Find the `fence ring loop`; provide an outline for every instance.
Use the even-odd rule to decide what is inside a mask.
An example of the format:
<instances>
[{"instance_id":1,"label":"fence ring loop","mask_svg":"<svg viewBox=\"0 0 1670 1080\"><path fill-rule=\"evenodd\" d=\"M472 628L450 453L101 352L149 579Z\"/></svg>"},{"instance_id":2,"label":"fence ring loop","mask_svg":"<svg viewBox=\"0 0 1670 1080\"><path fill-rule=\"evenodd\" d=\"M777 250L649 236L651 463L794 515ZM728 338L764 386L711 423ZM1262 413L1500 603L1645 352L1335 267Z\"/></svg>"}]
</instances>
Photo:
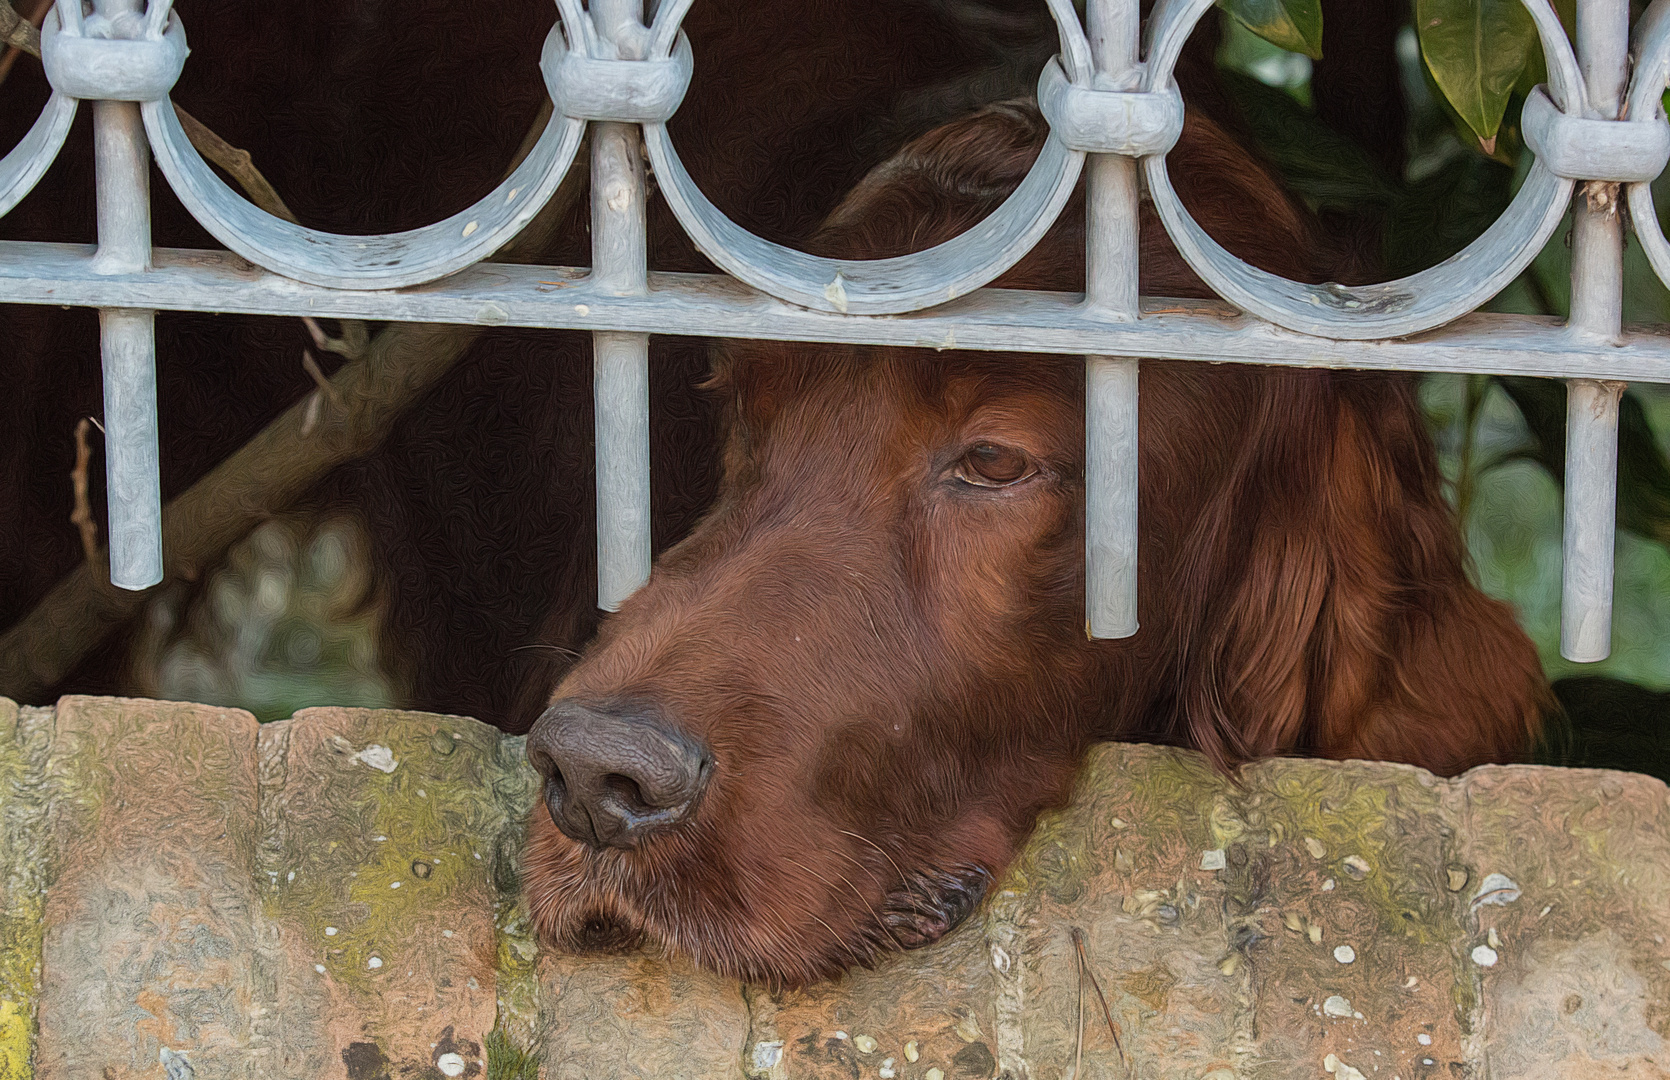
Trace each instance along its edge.
<instances>
[{"instance_id":1,"label":"fence ring loop","mask_svg":"<svg viewBox=\"0 0 1670 1080\"><path fill-rule=\"evenodd\" d=\"M554 113L526 158L496 188L470 207L433 224L403 232L372 235L345 235L307 228L271 215L245 200L214 173L190 143L168 98L141 104L141 111L157 163L189 213L226 247L263 268L292 279L324 287L350 289L392 289L437 280L490 256L525 227L555 192L574 160L586 122ZM550 35L568 34L569 41L583 41L582 30L560 17Z\"/></svg>"},{"instance_id":2,"label":"fence ring loop","mask_svg":"<svg viewBox=\"0 0 1670 1080\"><path fill-rule=\"evenodd\" d=\"M1244 310L1287 329L1316 336L1356 340L1407 336L1437 327L1475 309L1511 282L1534 258L1558 226L1570 202L1574 181L1557 176L1539 159L1505 212L1481 235L1460 252L1436 266L1394 281L1356 287L1302 284L1262 271L1231 255L1191 218L1171 185L1163 154L1143 159L1148 187L1161 221L1184 259L1215 292ZM1151 18L1146 91L1167 88L1184 43L1213 0L1162 0ZM1521 0L1535 23L1548 63L1550 96L1563 113L1587 109L1587 95L1576 59L1548 0Z\"/></svg>"},{"instance_id":3,"label":"fence ring loop","mask_svg":"<svg viewBox=\"0 0 1670 1080\"><path fill-rule=\"evenodd\" d=\"M0 218L8 213L29 193L52 164L64 143L77 111L78 101L54 89L40 115L17 145L0 159ZM56 6L46 22L51 23L57 12Z\"/></svg>"},{"instance_id":4,"label":"fence ring loop","mask_svg":"<svg viewBox=\"0 0 1670 1080\"><path fill-rule=\"evenodd\" d=\"M1602 120L1570 115L1557 109L1541 86L1532 90L1524 103L1520 128L1526 146L1556 174L1569 179L1609 182L1650 181L1663 171L1670 158L1670 124L1656 114L1649 102L1647 119Z\"/></svg>"},{"instance_id":5,"label":"fence ring loop","mask_svg":"<svg viewBox=\"0 0 1670 1080\"><path fill-rule=\"evenodd\" d=\"M1656 118L1662 123L1666 119L1661 97L1670 78L1670 0L1654 0L1635 28L1632 50L1635 64L1627 99L1627 115L1633 120ZM1631 224L1652 267L1661 281L1670 286L1670 247L1659 221L1649 179L1628 184L1627 192Z\"/></svg>"},{"instance_id":6,"label":"fence ring loop","mask_svg":"<svg viewBox=\"0 0 1670 1080\"><path fill-rule=\"evenodd\" d=\"M938 305L985 285L1019 261L1047 232L1069 199L1083 165L1084 153L1068 149L1052 132L1023 182L994 212L968 231L925 251L886 259L850 260L822 258L764 240L733 222L699 190L678 156L664 123L644 124L645 143L660 191L699 250L725 271L761 291L806 308L840 314L898 314ZM1073 83L1089 87L1092 81L1090 50L1071 0L1046 0L1061 36L1061 61ZM648 54L651 59L667 59L691 0L675 0L659 12L650 29Z\"/></svg>"},{"instance_id":7,"label":"fence ring loop","mask_svg":"<svg viewBox=\"0 0 1670 1080\"><path fill-rule=\"evenodd\" d=\"M583 120L634 123L661 123L673 115L686 93L693 71L693 56L688 42L682 33L678 37L669 60L634 60L600 59L568 47L560 33L548 36L540 63L556 113Z\"/></svg>"},{"instance_id":8,"label":"fence ring loop","mask_svg":"<svg viewBox=\"0 0 1670 1080\"><path fill-rule=\"evenodd\" d=\"M1038 106L1054 134L1072 150L1137 157L1167 153L1179 139L1184 124L1184 102L1176 88L1160 92L1120 91L1080 86L1070 82L1057 60L1052 59L1046 66L1038 84Z\"/></svg>"},{"instance_id":9,"label":"fence ring loop","mask_svg":"<svg viewBox=\"0 0 1670 1080\"><path fill-rule=\"evenodd\" d=\"M86 17L82 24L64 27L59 20L48 20L41 29L40 49L43 69L53 90L81 100L152 101L167 97L178 78L188 53L184 29L177 16L154 2L150 10L160 13L156 21L166 20L158 34L132 37L123 33L143 33L147 27L137 16L126 16L120 21L105 20L98 16ZM101 31L109 36L93 36Z\"/></svg>"},{"instance_id":10,"label":"fence ring loop","mask_svg":"<svg viewBox=\"0 0 1670 1080\"><path fill-rule=\"evenodd\" d=\"M29 193L52 164L63 145L75 117L78 101L54 90L40 115L20 142L0 160L0 218L8 213Z\"/></svg>"}]
</instances>

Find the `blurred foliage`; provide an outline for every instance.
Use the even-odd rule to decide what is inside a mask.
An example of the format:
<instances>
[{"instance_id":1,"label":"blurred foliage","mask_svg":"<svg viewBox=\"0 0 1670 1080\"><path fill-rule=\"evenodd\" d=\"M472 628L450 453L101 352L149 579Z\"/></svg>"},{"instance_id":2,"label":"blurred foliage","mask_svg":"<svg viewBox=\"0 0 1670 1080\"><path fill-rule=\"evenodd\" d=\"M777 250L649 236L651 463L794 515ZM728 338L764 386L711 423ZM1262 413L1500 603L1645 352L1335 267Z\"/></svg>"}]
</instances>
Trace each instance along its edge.
<instances>
[{"instance_id":1,"label":"blurred foliage","mask_svg":"<svg viewBox=\"0 0 1670 1080\"><path fill-rule=\"evenodd\" d=\"M1279 48L1301 54L1312 59L1320 59L1322 55L1322 12L1319 0L1218 0L1218 5L1254 34Z\"/></svg>"},{"instance_id":2,"label":"blurred foliage","mask_svg":"<svg viewBox=\"0 0 1670 1080\"><path fill-rule=\"evenodd\" d=\"M1530 427L1501 380L1456 376L1427 376L1421 388L1446 475L1452 479L1479 582L1486 591L1513 604L1521 624L1537 645L1550 677L1602 673L1661 690L1670 685L1670 549L1627 529L1619 531L1616 548L1613 652L1602 664L1575 664L1559 656L1563 506L1558 479L1541 461ZM1661 431L1670 430L1670 395L1656 387L1635 387L1627 400L1639 409L1640 422ZM1523 380L1536 385L1543 398L1554 400L1556 420L1563 433L1564 387L1548 380ZM1468 386L1483 386L1470 424L1467 419ZM1620 485L1620 515L1626 514L1627 489Z\"/></svg>"},{"instance_id":3,"label":"blurred foliage","mask_svg":"<svg viewBox=\"0 0 1670 1080\"><path fill-rule=\"evenodd\" d=\"M1545 79L1546 67L1536 26L1521 0L1414 0L1415 33L1427 76L1440 90L1446 112L1476 135L1486 154L1494 154L1496 137L1511 99ZM1240 26L1277 49L1312 59L1322 58L1323 16L1319 0L1217 0L1219 6ZM1575 0L1555 0L1554 7L1569 35L1574 24ZM1229 67L1251 72L1253 68L1230 61Z\"/></svg>"},{"instance_id":4,"label":"blurred foliage","mask_svg":"<svg viewBox=\"0 0 1670 1080\"><path fill-rule=\"evenodd\" d=\"M1509 603L1536 644L1567 715L1556 719L1539 759L1551 763L1632 769L1670 778L1670 667L1670 467L1664 435L1670 434L1670 386L1632 384L1621 404L1613 647L1611 657L1599 664L1574 664L1559 656L1565 411L1565 388L1558 380L1427 374L1421 393L1482 588ZM1540 44L1501 68L1489 86L1495 121L1482 128L1455 106L1454 85L1435 75L1433 27L1408 27L1398 42L1409 121L1404 176L1390 175L1368 151L1315 116L1306 90L1269 74L1293 69L1243 47L1221 49L1218 60L1248 132L1295 193L1320 214L1369 215L1380 223L1382 277L1400 277L1448 259L1485 230L1506 208L1530 167L1517 125L1524 96L1543 76ZM1564 317L1570 299L1570 216L1529 268L1487 307L1493 310ZM1625 321L1670 324L1670 296L1631 236L1625 255ZM1429 21L1441 7L1474 10L1473 41L1487 41L1486 7L1472 0L1418 5ZM1670 184L1660 179L1657 205L1670 205ZM1569 31L1572 0L1554 4Z\"/></svg>"},{"instance_id":5,"label":"blurred foliage","mask_svg":"<svg viewBox=\"0 0 1670 1080\"><path fill-rule=\"evenodd\" d=\"M1657 445L1640 395L1624 396L1620 406L1618 481L1618 525L1661 544L1670 543L1670 469ZM1557 481L1562 481L1565 461L1565 392L1557 382L1536 378L1501 377L1496 380L1517 407L1526 425L1526 442L1514 453L1538 462Z\"/></svg>"},{"instance_id":6,"label":"blurred foliage","mask_svg":"<svg viewBox=\"0 0 1670 1080\"><path fill-rule=\"evenodd\" d=\"M1220 49L1219 62L1227 66L1220 74L1227 93L1241 109L1242 119L1265 159L1280 173L1290 189L1315 210L1390 209L1404 193L1404 184L1390 176L1365 149L1316 118L1309 108L1308 86L1304 95L1296 94L1297 87L1285 81L1292 69L1268 62L1258 50L1246 47L1240 39L1249 36L1226 31L1224 47ZM1310 64L1303 65L1304 79L1309 79Z\"/></svg>"},{"instance_id":7,"label":"blurred foliage","mask_svg":"<svg viewBox=\"0 0 1670 1080\"><path fill-rule=\"evenodd\" d=\"M1291 98L1296 106L1307 109L1311 106L1310 87L1313 65L1308 56L1275 46L1248 29L1239 20L1224 18L1217 61L1222 75L1238 81L1231 93L1239 93L1242 84L1264 94L1282 94Z\"/></svg>"},{"instance_id":8,"label":"blurred foliage","mask_svg":"<svg viewBox=\"0 0 1670 1080\"><path fill-rule=\"evenodd\" d=\"M232 549L225 564L214 571L200 588L168 591L151 603L133 661L137 680L147 696L245 708L264 721L288 717L301 708L317 705L388 707L398 704L390 679L378 667L377 635L382 615L372 586L363 529L353 517L333 516L316 518L296 517L269 521Z\"/></svg>"}]
</instances>

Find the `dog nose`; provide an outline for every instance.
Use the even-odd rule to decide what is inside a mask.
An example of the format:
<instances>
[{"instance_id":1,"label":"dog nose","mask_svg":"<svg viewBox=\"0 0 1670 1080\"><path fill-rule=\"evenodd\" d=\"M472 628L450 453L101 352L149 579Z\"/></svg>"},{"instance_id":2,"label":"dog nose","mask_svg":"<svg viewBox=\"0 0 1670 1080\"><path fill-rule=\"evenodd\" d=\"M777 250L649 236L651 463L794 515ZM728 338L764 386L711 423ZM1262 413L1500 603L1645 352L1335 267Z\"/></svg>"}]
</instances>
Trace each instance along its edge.
<instances>
[{"instance_id":1,"label":"dog nose","mask_svg":"<svg viewBox=\"0 0 1670 1080\"><path fill-rule=\"evenodd\" d=\"M526 747L529 761L543 775L545 802L554 824L566 835L594 847L633 848L650 834L676 825L692 816L714 769L713 757L701 744L668 725L653 707L563 700L548 707L530 731Z\"/></svg>"}]
</instances>

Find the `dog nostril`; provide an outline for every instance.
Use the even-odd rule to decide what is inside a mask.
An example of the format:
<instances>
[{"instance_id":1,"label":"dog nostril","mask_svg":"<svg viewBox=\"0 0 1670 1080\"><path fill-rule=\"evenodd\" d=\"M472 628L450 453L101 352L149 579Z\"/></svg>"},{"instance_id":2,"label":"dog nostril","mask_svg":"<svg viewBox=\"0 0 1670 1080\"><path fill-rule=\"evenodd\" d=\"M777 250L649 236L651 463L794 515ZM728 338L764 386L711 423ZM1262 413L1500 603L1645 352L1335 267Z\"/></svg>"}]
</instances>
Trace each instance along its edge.
<instances>
[{"instance_id":1,"label":"dog nostril","mask_svg":"<svg viewBox=\"0 0 1670 1080\"><path fill-rule=\"evenodd\" d=\"M651 804L645 797L639 783L633 778L617 773L612 773L602 777L602 785L608 791L629 811L640 814L646 814L661 808Z\"/></svg>"},{"instance_id":2,"label":"dog nostril","mask_svg":"<svg viewBox=\"0 0 1670 1080\"><path fill-rule=\"evenodd\" d=\"M562 832L593 847L631 848L654 831L678 825L693 816L700 796L714 770L710 752L647 709L607 709L574 702L558 702L545 713L530 734L529 758L545 777L544 797L553 822Z\"/></svg>"},{"instance_id":3,"label":"dog nostril","mask_svg":"<svg viewBox=\"0 0 1670 1080\"><path fill-rule=\"evenodd\" d=\"M567 783L555 757L543 749L529 749L528 758L530 764L543 779L547 787L554 784L560 791L566 791Z\"/></svg>"},{"instance_id":4,"label":"dog nostril","mask_svg":"<svg viewBox=\"0 0 1670 1080\"><path fill-rule=\"evenodd\" d=\"M552 821L560 829L562 828L561 809L567 794L567 784L560 770L551 762L548 770L541 770L546 776L543 795L545 804Z\"/></svg>"}]
</instances>

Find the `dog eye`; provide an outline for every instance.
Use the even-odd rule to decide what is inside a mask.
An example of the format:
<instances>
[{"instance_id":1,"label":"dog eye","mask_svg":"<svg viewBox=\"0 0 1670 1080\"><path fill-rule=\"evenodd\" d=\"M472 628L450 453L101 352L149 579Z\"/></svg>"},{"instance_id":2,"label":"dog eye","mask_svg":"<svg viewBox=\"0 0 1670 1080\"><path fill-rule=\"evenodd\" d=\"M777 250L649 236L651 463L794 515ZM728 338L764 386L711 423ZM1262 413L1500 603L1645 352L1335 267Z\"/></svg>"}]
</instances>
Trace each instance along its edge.
<instances>
[{"instance_id":1,"label":"dog eye","mask_svg":"<svg viewBox=\"0 0 1670 1080\"><path fill-rule=\"evenodd\" d=\"M979 443L970 448L957 463L955 474L958 479L971 485L988 488L1000 488L1014 485L1034 475L1037 469L1026 455L1017 449L990 443Z\"/></svg>"}]
</instances>

